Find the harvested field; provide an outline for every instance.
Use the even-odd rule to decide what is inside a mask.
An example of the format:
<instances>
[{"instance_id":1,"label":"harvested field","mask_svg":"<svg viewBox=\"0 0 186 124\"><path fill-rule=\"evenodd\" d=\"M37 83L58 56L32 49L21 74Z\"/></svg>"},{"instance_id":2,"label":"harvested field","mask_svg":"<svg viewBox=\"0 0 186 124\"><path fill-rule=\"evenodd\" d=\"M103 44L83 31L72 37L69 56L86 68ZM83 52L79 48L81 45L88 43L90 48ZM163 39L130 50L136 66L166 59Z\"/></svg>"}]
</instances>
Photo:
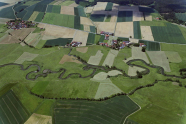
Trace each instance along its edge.
<instances>
[{"instance_id":1,"label":"harvested field","mask_svg":"<svg viewBox=\"0 0 186 124\"><path fill-rule=\"evenodd\" d=\"M97 31L98 35L101 31L111 32L114 33L116 23L114 22L95 22L95 24L97 27Z\"/></svg>"},{"instance_id":2,"label":"harvested field","mask_svg":"<svg viewBox=\"0 0 186 124\"><path fill-rule=\"evenodd\" d=\"M111 67L113 65L115 57L117 56L118 52L117 50L110 50L104 62L103 61L103 66L107 65Z\"/></svg>"},{"instance_id":3,"label":"harvested field","mask_svg":"<svg viewBox=\"0 0 186 124\"><path fill-rule=\"evenodd\" d=\"M9 35L4 38L2 37L3 38L0 43L1 44L9 44L16 43L20 43L22 41L19 41L15 36L11 36Z\"/></svg>"},{"instance_id":4,"label":"harvested field","mask_svg":"<svg viewBox=\"0 0 186 124\"><path fill-rule=\"evenodd\" d=\"M119 6L119 11L134 11L139 12L139 7L137 6Z\"/></svg>"},{"instance_id":5,"label":"harvested field","mask_svg":"<svg viewBox=\"0 0 186 124\"><path fill-rule=\"evenodd\" d=\"M38 33L30 33L25 39L24 41L28 44L36 37L38 37L36 36L40 34Z\"/></svg>"},{"instance_id":6,"label":"harvested field","mask_svg":"<svg viewBox=\"0 0 186 124\"><path fill-rule=\"evenodd\" d=\"M139 71L140 72L145 70L145 69L133 66L134 67L129 66L128 73L129 76L136 76L138 74L135 72Z\"/></svg>"},{"instance_id":7,"label":"harvested field","mask_svg":"<svg viewBox=\"0 0 186 124\"><path fill-rule=\"evenodd\" d=\"M145 21L152 21L152 15L151 17L150 13L145 13Z\"/></svg>"},{"instance_id":8,"label":"harvested field","mask_svg":"<svg viewBox=\"0 0 186 124\"><path fill-rule=\"evenodd\" d=\"M80 17L80 24L87 25L89 25L94 26L92 22L89 18L85 17Z\"/></svg>"},{"instance_id":9,"label":"harvested field","mask_svg":"<svg viewBox=\"0 0 186 124\"><path fill-rule=\"evenodd\" d=\"M89 32L88 34L88 32L80 31L76 31L76 33L73 39L73 41L82 42L81 46L86 46L87 41L88 37Z\"/></svg>"},{"instance_id":10,"label":"harvested field","mask_svg":"<svg viewBox=\"0 0 186 124\"><path fill-rule=\"evenodd\" d=\"M141 29L142 39L147 40L154 41L153 35L151 29L151 27L149 26L141 26Z\"/></svg>"},{"instance_id":11,"label":"harvested field","mask_svg":"<svg viewBox=\"0 0 186 124\"><path fill-rule=\"evenodd\" d=\"M57 37L52 36L48 35L44 35L42 38L42 40L48 40L57 39Z\"/></svg>"},{"instance_id":12,"label":"harvested field","mask_svg":"<svg viewBox=\"0 0 186 124\"><path fill-rule=\"evenodd\" d=\"M143 13L141 12L135 12L137 11L133 12L133 21L144 21Z\"/></svg>"},{"instance_id":13,"label":"harvested field","mask_svg":"<svg viewBox=\"0 0 186 124\"><path fill-rule=\"evenodd\" d=\"M97 2L97 5L94 6L93 11L99 11L104 10L104 12L107 5L107 2Z\"/></svg>"},{"instance_id":14,"label":"harvested field","mask_svg":"<svg viewBox=\"0 0 186 124\"><path fill-rule=\"evenodd\" d=\"M90 32L90 26L88 25L83 25L84 27L84 31L86 31Z\"/></svg>"},{"instance_id":15,"label":"harvested field","mask_svg":"<svg viewBox=\"0 0 186 124\"><path fill-rule=\"evenodd\" d=\"M86 13L92 13L93 9L93 7L86 7Z\"/></svg>"},{"instance_id":16,"label":"harvested field","mask_svg":"<svg viewBox=\"0 0 186 124\"><path fill-rule=\"evenodd\" d=\"M52 116L41 115L39 114L33 113L31 116L24 124L52 124Z\"/></svg>"},{"instance_id":17,"label":"harvested field","mask_svg":"<svg viewBox=\"0 0 186 124\"><path fill-rule=\"evenodd\" d=\"M59 5L53 5L52 9L52 13L56 13L60 14L61 10L61 6Z\"/></svg>"},{"instance_id":18,"label":"harvested field","mask_svg":"<svg viewBox=\"0 0 186 124\"><path fill-rule=\"evenodd\" d=\"M111 70L113 71L109 71L108 74L110 76L116 76L123 73L119 72L121 71L115 70Z\"/></svg>"},{"instance_id":19,"label":"harvested field","mask_svg":"<svg viewBox=\"0 0 186 124\"><path fill-rule=\"evenodd\" d=\"M132 36L132 39L134 37L133 30L133 22L120 22L118 23L117 23L115 32L115 36L122 37L128 37Z\"/></svg>"},{"instance_id":20,"label":"harvested field","mask_svg":"<svg viewBox=\"0 0 186 124\"><path fill-rule=\"evenodd\" d=\"M52 25L44 24L40 24L37 26L41 28L45 28L44 34L46 35L53 36L57 38L73 38L74 34L76 30L63 27L56 26Z\"/></svg>"},{"instance_id":21,"label":"harvested field","mask_svg":"<svg viewBox=\"0 0 186 124\"><path fill-rule=\"evenodd\" d=\"M34 21L35 20L39 13L40 12L34 11L30 18L27 20L32 21Z\"/></svg>"},{"instance_id":22,"label":"harvested field","mask_svg":"<svg viewBox=\"0 0 186 124\"><path fill-rule=\"evenodd\" d=\"M133 59L141 59L145 61L147 63L149 63L149 61L145 53L146 52L142 52L142 47L132 47L132 57L131 57L126 60L122 60L125 62L126 62Z\"/></svg>"},{"instance_id":23,"label":"harvested field","mask_svg":"<svg viewBox=\"0 0 186 124\"><path fill-rule=\"evenodd\" d=\"M100 83L100 84L96 93L95 97L93 98L97 99L101 98L108 97L114 94L120 93L123 91L119 89L115 84L111 83Z\"/></svg>"},{"instance_id":24,"label":"harvested field","mask_svg":"<svg viewBox=\"0 0 186 124\"><path fill-rule=\"evenodd\" d=\"M61 60L60 60L59 64L64 64L66 62L74 62L79 64L83 64L78 60L77 59L77 58L72 56L66 55L65 54Z\"/></svg>"},{"instance_id":25,"label":"harvested field","mask_svg":"<svg viewBox=\"0 0 186 124\"><path fill-rule=\"evenodd\" d=\"M99 64L103 56L103 53L99 50L98 50L95 56L90 56L89 61L88 59L88 64L96 65L100 65Z\"/></svg>"},{"instance_id":26,"label":"harvested field","mask_svg":"<svg viewBox=\"0 0 186 124\"><path fill-rule=\"evenodd\" d=\"M31 61L39 55L40 54L34 54L26 52L25 52L13 63L21 64L25 61Z\"/></svg>"},{"instance_id":27,"label":"harvested field","mask_svg":"<svg viewBox=\"0 0 186 124\"><path fill-rule=\"evenodd\" d=\"M83 53L86 53L88 51L88 47L79 47L81 48L76 48L76 51Z\"/></svg>"},{"instance_id":28,"label":"harvested field","mask_svg":"<svg viewBox=\"0 0 186 124\"><path fill-rule=\"evenodd\" d=\"M65 6L61 6L61 10L60 14L73 15L74 15L74 7Z\"/></svg>"},{"instance_id":29,"label":"harvested field","mask_svg":"<svg viewBox=\"0 0 186 124\"><path fill-rule=\"evenodd\" d=\"M35 30L35 28L24 28L20 30L16 30L11 33L12 35L13 36L14 36L18 39L24 40L29 34Z\"/></svg>"},{"instance_id":30,"label":"harvested field","mask_svg":"<svg viewBox=\"0 0 186 124\"><path fill-rule=\"evenodd\" d=\"M148 54L153 64L156 65L163 67L166 72L170 72L171 71L169 66L169 62L166 55L165 55L164 51L147 51Z\"/></svg>"},{"instance_id":31,"label":"harvested field","mask_svg":"<svg viewBox=\"0 0 186 124\"><path fill-rule=\"evenodd\" d=\"M133 21L133 11L119 11L118 14L117 22L129 22Z\"/></svg>"},{"instance_id":32,"label":"harvested field","mask_svg":"<svg viewBox=\"0 0 186 124\"><path fill-rule=\"evenodd\" d=\"M182 60L178 52L168 51L164 51L166 55L168 58L168 60L169 62L178 63L182 62Z\"/></svg>"},{"instance_id":33,"label":"harvested field","mask_svg":"<svg viewBox=\"0 0 186 124\"><path fill-rule=\"evenodd\" d=\"M111 22L116 22L117 20L117 15L112 15L110 21Z\"/></svg>"}]
</instances>

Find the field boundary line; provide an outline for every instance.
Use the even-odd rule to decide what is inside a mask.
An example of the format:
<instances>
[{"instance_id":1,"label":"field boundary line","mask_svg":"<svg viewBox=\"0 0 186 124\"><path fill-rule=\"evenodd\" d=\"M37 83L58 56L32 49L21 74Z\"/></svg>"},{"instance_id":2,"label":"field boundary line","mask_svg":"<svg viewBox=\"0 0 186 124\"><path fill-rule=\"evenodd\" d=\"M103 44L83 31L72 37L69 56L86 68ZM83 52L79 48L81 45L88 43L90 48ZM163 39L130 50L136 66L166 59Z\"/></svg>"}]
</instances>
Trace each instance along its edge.
<instances>
[{"instance_id":1,"label":"field boundary line","mask_svg":"<svg viewBox=\"0 0 186 124\"><path fill-rule=\"evenodd\" d=\"M21 115L17 109L12 102L8 96L6 95L9 100L16 110L23 120L24 121L23 117Z\"/></svg>"},{"instance_id":2,"label":"field boundary line","mask_svg":"<svg viewBox=\"0 0 186 124\"><path fill-rule=\"evenodd\" d=\"M118 8L117 17L115 25L114 34L115 37L115 32L117 24L118 15L119 11L119 6Z\"/></svg>"},{"instance_id":3,"label":"field boundary line","mask_svg":"<svg viewBox=\"0 0 186 124\"><path fill-rule=\"evenodd\" d=\"M19 123L15 117L11 110L8 106L3 98L2 99L10 111L17 122L19 124Z\"/></svg>"},{"instance_id":4,"label":"field boundary line","mask_svg":"<svg viewBox=\"0 0 186 124\"><path fill-rule=\"evenodd\" d=\"M11 124L12 124L7 115L3 109L1 105L0 106L1 108L5 114L7 118L10 123Z\"/></svg>"},{"instance_id":5,"label":"field boundary line","mask_svg":"<svg viewBox=\"0 0 186 124\"><path fill-rule=\"evenodd\" d=\"M14 13L15 18L17 18L17 16L15 14L15 10L13 8L16 4L13 6L12 5L12 9Z\"/></svg>"},{"instance_id":6,"label":"field boundary line","mask_svg":"<svg viewBox=\"0 0 186 124\"><path fill-rule=\"evenodd\" d=\"M1 122L4 124L4 123L1 117L0 118Z\"/></svg>"},{"instance_id":7,"label":"field boundary line","mask_svg":"<svg viewBox=\"0 0 186 124\"><path fill-rule=\"evenodd\" d=\"M20 105L19 101L17 101L17 99L15 97L12 93L11 91L11 93L14 98L18 103L23 109L27 116L28 116L27 112L25 112L24 108Z\"/></svg>"},{"instance_id":8,"label":"field boundary line","mask_svg":"<svg viewBox=\"0 0 186 124\"><path fill-rule=\"evenodd\" d=\"M129 116L139 111L140 110L141 110L141 107L134 101L127 95L129 99L135 103L135 104L139 106L140 109L134 112L127 116L124 121L123 124L125 124L126 121Z\"/></svg>"}]
</instances>

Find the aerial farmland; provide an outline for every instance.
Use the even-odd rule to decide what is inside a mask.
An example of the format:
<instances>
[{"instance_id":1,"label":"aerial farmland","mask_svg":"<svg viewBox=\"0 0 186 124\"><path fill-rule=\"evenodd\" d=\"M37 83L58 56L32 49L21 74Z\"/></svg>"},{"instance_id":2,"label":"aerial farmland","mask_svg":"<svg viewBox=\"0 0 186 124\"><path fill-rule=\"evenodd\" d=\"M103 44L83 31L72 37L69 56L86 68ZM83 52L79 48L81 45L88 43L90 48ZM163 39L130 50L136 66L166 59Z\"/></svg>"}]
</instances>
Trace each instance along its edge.
<instances>
[{"instance_id":1,"label":"aerial farmland","mask_svg":"<svg viewBox=\"0 0 186 124\"><path fill-rule=\"evenodd\" d=\"M72 0L26 0L22 1L16 0L2 0L0 3L0 124L75 124L170 124L185 124L186 114L185 100L186 88L186 26L178 23L173 23L164 16L160 12L153 8L154 4L141 5L107 1L102 2L93 0L86 1ZM186 18L185 13L175 12L175 17L180 20L176 22L185 22Z\"/></svg>"}]
</instances>

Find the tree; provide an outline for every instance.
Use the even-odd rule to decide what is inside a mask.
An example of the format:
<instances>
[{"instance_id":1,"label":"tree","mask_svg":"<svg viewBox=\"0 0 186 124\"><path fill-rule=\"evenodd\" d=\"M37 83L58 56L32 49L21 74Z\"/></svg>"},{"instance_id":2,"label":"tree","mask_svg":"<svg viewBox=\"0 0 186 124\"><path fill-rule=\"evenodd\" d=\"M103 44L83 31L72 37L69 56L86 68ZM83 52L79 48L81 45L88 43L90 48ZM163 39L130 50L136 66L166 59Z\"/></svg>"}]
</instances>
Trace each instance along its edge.
<instances>
[{"instance_id":1,"label":"tree","mask_svg":"<svg viewBox=\"0 0 186 124\"><path fill-rule=\"evenodd\" d=\"M95 44L98 45L99 45L99 41Z\"/></svg>"},{"instance_id":2,"label":"tree","mask_svg":"<svg viewBox=\"0 0 186 124\"><path fill-rule=\"evenodd\" d=\"M146 47L142 47L142 52L145 52L146 51Z\"/></svg>"},{"instance_id":3,"label":"tree","mask_svg":"<svg viewBox=\"0 0 186 124\"><path fill-rule=\"evenodd\" d=\"M75 0L75 3L78 4L79 4L79 0Z\"/></svg>"},{"instance_id":4,"label":"tree","mask_svg":"<svg viewBox=\"0 0 186 124\"><path fill-rule=\"evenodd\" d=\"M138 71L136 71L138 78L142 78L142 74Z\"/></svg>"}]
</instances>

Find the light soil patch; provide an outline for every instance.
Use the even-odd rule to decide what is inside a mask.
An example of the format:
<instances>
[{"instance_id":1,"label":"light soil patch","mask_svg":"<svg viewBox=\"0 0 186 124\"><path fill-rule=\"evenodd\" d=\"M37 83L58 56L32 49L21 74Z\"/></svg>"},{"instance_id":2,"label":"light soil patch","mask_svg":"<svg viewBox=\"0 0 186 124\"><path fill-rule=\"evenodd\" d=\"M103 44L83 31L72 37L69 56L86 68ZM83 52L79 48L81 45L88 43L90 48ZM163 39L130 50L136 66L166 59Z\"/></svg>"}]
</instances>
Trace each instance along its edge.
<instances>
[{"instance_id":1,"label":"light soil patch","mask_svg":"<svg viewBox=\"0 0 186 124\"><path fill-rule=\"evenodd\" d=\"M110 76L115 76L123 73L119 72L121 71L115 70L111 70L113 71L109 71L108 74Z\"/></svg>"},{"instance_id":2,"label":"light soil patch","mask_svg":"<svg viewBox=\"0 0 186 124\"><path fill-rule=\"evenodd\" d=\"M132 11L139 12L139 7L137 6L119 6L119 11Z\"/></svg>"},{"instance_id":3,"label":"light soil patch","mask_svg":"<svg viewBox=\"0 0 186 124\"><path fill-rule=\"evenodd\" d=\"M170 72L171 71L169 66L169 62L167 58L167 56L166 56L164 51L147 51L147 53L149 56L153 64L156 65L163 67L166 72Z\"/></svg>"},{"instance_id":4,"label":"light soil patch","mask_svg":"<svg viewBox=\"0 0 186 124\"><path fill-rule=\"evenodd\" d=\"M73 15L74 15L74 7L65 6L61 6L61 10L60 14Z\"/></svg>"},{"instance_id":5,"label":"light soil patch","mask_svg":"<svg viewBox=\"0 0 186 124\"><path fill-rule=\"evenodd\" d=\"M123 91L117 87L117 86L112 83L100 83L100 84L96 93L95 98L96 99L107 97L108 97L114 94L120 93Z\"/></svg>"},{"instance_id":6,"label":"light soil patch","mask_svg":"<svg viewBox=\"0 0 186 124\"><path fill-rule=\"evenodd\" d=\"M17 40L18 39L21 39L22 40L26 38L29 34L35 30L35 28L24 28L20 30L16 30L12 32L11 31L12 36L15 36Z\"/></svg>"},{"instance_id":7,"label":"light soil patch","mask_svg":"<svg viewBox=\"0 0 186 124\"><path fill-rule=\"evenodd\" d=\"M80 17L80 24L87 25L89 25L94 26L92 22L89 18L85 17Z\"/></svg>"},{"instance_id":8,"label":"light soil patch","mask_svg":"<svg viewBox=\"0 0 186 124\"><path fill-rule=\"evenodd\" d=\"M60 64L64 64L66 62L74 62L79 64L83 64L81 62L77 60L77 58L72 56L66 55L65 54L59 63Z\"/></svg>"},{"instance_id":9,"label":"light soil patch","mask_svg":"<svg viewBox=\"0 0 186 124\"><path fill-rule=\"evenodd\" d=\"M99 80L92 78L90 80L95 82L106 83L112 83L112 81L108 78L107 78L104 80Z\"/></svg>"},{"instance_id":10,"label":"light soil patch","mask_svg":"<svg viewBox=\"0 0 186 124\"><path fill-rule=\"evenodd\" d=\"M145 15L145 20L148 21L152 21L152 16L150 15Z\"/></svg>"},{"instance_id":11,"label":"light soil patch","mask_svg":"<svg viewBox=\"0 0 186 124\"><path fill-rule=\"evenodd\" d=\"M96 65L100 65L99 64L103 56L103 52L102 54L100 50L98 50L95 56L91 56L88 61L88 64Z\"/></svg>"},{"instance_id":12,"label":"light soil patch","mask_svg":"<svg viewBox=\"0 0 186 124\"><path fill-rule=\"evenodd\" d=\"M76 51L83 53L86 53L88 51L88 47L79 47L81 48L76 48Z\"/></svg>"},{"instance_id":13,"label":"light soil patch","mask_svg":"<svg viewBox=\"0 0 186 124\"><path fill-rule=\"evenodd\" d=\"M107 72L109 73L101 72L99 73L94 76L93 79L99 81L97 82L104 81L107 79L110 79L106 77L109 75L110 76L116 76L122 74L120 71L116 70L112 70L112 71Z\"/></svg>"},{"instance_id":14,"label":"light soil patch","mask_svg":"<svg viewBox=\"0 0 186 124\"><path fill-rule=\"evenodd\" d=\"M20 43L22 41L19 41L16 37L8 35L5 35L5 39L4 36L0 43L1 44L9 44L16 43Z\"/></svg>"},{"instance_id":15,"label":"light soil patch","mask_svg":"<svg viewBox=\"0 0 186 124\"><path fill-rule=\"evenodd\" d=\"M0 24L5 24L6 22L10 20L11 19L4 18L0 18Z\"/></svg>"},{"instance_id":16,"label":"light soil patch","mask_svg":"<svg viewBox=\"0 0 186 124\"><path fill-rule=\"evenodd\" d=\"M103 66L107 65L111 67L113 65L115 57L116 57L119 52L117 50L113 50L111 49L108 54L104 62L103 61Z\"/></svg>"},{"instance_id":17,"label":"light soil patch","mask_svg":"<svg viewBox=\"0 0 186 124\"><path fill-rule=\"evenodd\" d=\"M26 52L25 52L13 63L21 64L25 61L31 61L39 55L40 54L34 54Z\"/></svg>"},{"instance_id":18,"label":"light soil patch","mask_svg":"<svg viewBox=\"0 0 186 124\"><path fill-rule=\"evenodd\" d=\"M182 60L178 52L168 51L164 51L166 55L168 58L168 60L169 62L178 63L182 62Z\"/></svg>"},{"instance_id":19,"label":"light soil patch","mask_svg":"<svg viewBox=\"0 0 186 124\"><path fill-rule=\"evenodd\" d=\"M93 11L98 11L105 10L106 7L108 2L97 2L97 5L94 6Z\"/></svg>"},{"instance_id":20,"label":"light soil patch","mask_svg":"<svg viewBox=\"0 0 186 124\"><path fill-rule=\"evenodd\" d=\"M93 9L93 7L86 7L86 13L92 13Z\"/></svg>"},{"instance_id":21,"label":"light soil patch","mask_svg":"<svg viewBox=\"0 0 186 124\"><path fill-rule=\"evenodd\" d=\"M179 83L175 82L172 82L173 85L175 85L179 86Z\"/></svg>"},{"instance_id":22,"label":"light soil patch","mask_svg":"<svg viewBox=\"0 0 186 124\"><path fill-rule=\"evenodd\" d=\"M153 35L151 29L151 27L149 26L141 26L141 29L142 39L147 40L154 41Z\"/></svg>"},{"instance_id":23,"label":"light soil patch","mask_svg":"<svg viewBox=\"0 0 186 124\"><path fill-rule=\"evenodd\" d=\"M34 11L30 18L29 17L29 21L34 21L39 13L40 12Z\"/></svg>"},{"instance_id":24,"label":"light soil patch","mask_svg":"<svg viewBox=\"0 0 186 124\"><path fill-rule=\"evenodd\" d=\"M132 43L139 43L139 39L128 38L130 39L128 40Z\"/></svg>"},{"instance_id":25,"label":"light soil patch","mask_svg":"<svg viewBox=\"0 0 186 124\"><path fill-rule=\"evenodd\" d=\"M138 12L134 11L133 14L133 21L144 21L143 13L142 12Z\"/></svg>"},{"instance_id":26,"label":"light soil patch","mask_svg":"<svg viewBox=\"0 0 186 124\"><path fill-rule=\"evenodd\" d=\"M130 36L134 37L133 30L133 22L121 22L117 23L115 32L115 36L122 37L130 37Z\"/></svg>"},{"instance_id":27,"label":"light soil patch","mask_svg":"<svg viewBox=\"0 0 186 124\"><path fill-rule=\"evenodd\" d=\"M48 35L44 35L42 38L42 40L49 40L58 39L56 37Z\"/></svg>"},{"instance_id":28,"label":"light soil patch","mask_svg":"<svg viewBox=\"0 0 186 124\"><path fill-rule=\"evenodd\" d=\"M24 124L52 124L52 116L41 115L39 114L33 113L31 116Z\"/></svg>"},{"instance_id":29,"label":"light soil patch","mask_svg":"<svg viewBox=\"0 0 186 124\"><path fill-rule=\"evenodd\" d=\"M86 46L88 35L90 33L82 31L77 31L73 39L73 41L82 42L81 46Z\"/></svg>"},{"instance_id":30,"label":"light soil patch","mask_svg":"<svg viewBox=\"0 0 186 124\"><path fill-rule=\"evenodd\" d=\"M75 3L70 4L69 7L75 7L80 6L74 2Z\"/></svg>"},{"instance_id":31,"label":"light soil patch","mask_svg":"<svg viewBox=\"0 0 186 124\"><path fill-rule=\"evenodd\" d=\"M90 32L90 26L88 25L84 25L84 31L86 31Z\"/></svg>"},{"instance_id":32,"label":"light soil patch","mask_svg":"<svg viewBox=\"0 0 186 124\"><path fill-rule=\"evenodd\" d=\"M112 15L110 21L111 22L116 22L117 20L117 15Z\"/></svg>"},{"instance_id":33,"label":"light soil patch","mask_svg":"<svg viewBox=\"0 0 186 124\"><path fill-rule=\"evenodd\" d=\"M146 52L142 52L142 47L132 47L132 57L128 58L127 60L123 60L124 62L128 62L129 60L136 59L141 59L145 61L147 63L149 63L149 61L145 53Z\"/></svg>"},{"instance_id":34,"label":"light soil patch","mask_svg":"<svg viewBox=\"0 0 186 124\"><path fill-rule=\"evenodd\" d=\"M138 74L135 72L139 71L140 72L145 70L145 69L133 66L134 67L129 66L128 73L129 76L136 76Z\"/></svg>"},{"instance_id":35,"label":"light soil patch","mask_svg":"<svg viewBox=\"0 0 186 124\"><path fill-rule=\"evenodd\" d=\"M99 35L101 31L104 31L114 33L115 27L115 22L95 22L95 24L97 28L97 32Z\"/></svg>"},{"instance_id":36,"label":"light soil patch","mask_svg":"<svg viewBox=\"0 0 186 124\"><path fill-rule=\"evenodd\" d=\"M74 34L76 30L63 27L55 26L54 25L42 24L40 25L39 23L38 27L43 28L45 28L44 35L55 36L53 37L60 38L73 38Z\"/></svg>"}]
</instances>

